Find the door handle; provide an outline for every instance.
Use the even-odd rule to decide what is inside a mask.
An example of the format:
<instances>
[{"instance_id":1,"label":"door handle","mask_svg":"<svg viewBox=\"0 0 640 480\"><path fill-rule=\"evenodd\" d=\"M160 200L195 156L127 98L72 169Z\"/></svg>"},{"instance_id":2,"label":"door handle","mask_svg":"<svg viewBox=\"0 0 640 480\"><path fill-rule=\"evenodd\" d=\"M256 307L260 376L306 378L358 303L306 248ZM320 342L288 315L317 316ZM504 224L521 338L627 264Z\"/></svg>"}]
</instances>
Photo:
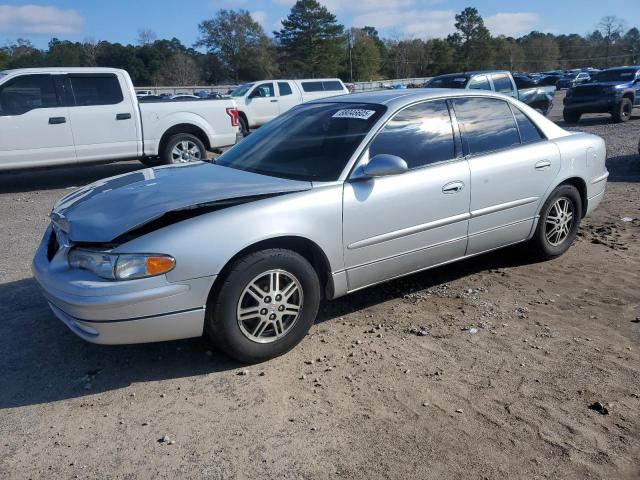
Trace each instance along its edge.
<instances>
[{"instance_id":1,"label":"door handle","mask_svg":"<svg viewBox=\"0 0 640 480\"><path fill-rule=\"evenodd\" d=\"M131 119L131 114L129 113L119 113L117 114L116 115L116 120L124 120Z\"/></svg>"},{"instance_id":2,"label":"door handle","mask_svg":"<svg viewBox=\"0 0 640 480\"><path fill-rule=\"evenodd\" d=\"M269 101L272 103L275 103L279 100L276 99L274 99Z\"/></svg>"},{"instance_id":3,"label":"door handle","mask_svg":"<svg viewBox=\"0 0 640 480\"><path fill-rule=\"evenodd\" d=\"M48 122L50 125L61 124L66 123L66 118L64 117L50 117L48 121Z\"/></svg>"},{"instance_id":4,"label":"door handle","mask_svg":"<svg viewBox=\"0 0 640 480\"><path fill-rule=\"evenodd\" d=\"M464 183L461 181L455 181L445 184L442 188L442 192L446 194L458 193L458 192L462 191L464 187Z\"/></svg>"},{"instance_id":5,"label":"door handle","mask_svg":"<svg viewBox=\"0 0 640 480\"><path fill-rule=\"evenodd\" d=\"M536 163L534 169L539 171L548 169L551 165L551 162L547 160L543 160Z\"/></svg>"}]
</instances>

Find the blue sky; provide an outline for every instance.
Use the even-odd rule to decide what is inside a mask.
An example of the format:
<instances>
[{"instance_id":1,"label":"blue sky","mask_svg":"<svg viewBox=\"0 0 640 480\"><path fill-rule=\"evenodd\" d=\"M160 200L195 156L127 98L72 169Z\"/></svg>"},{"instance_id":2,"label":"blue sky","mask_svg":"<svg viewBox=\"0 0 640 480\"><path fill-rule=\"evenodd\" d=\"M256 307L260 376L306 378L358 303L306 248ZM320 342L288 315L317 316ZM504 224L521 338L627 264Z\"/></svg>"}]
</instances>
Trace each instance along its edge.
<instances>
[{"instance_id":1,"label":"blue sky","mask_svg":"<svg viewBox=\"0 0 640 480\"><path fill-rule=\"evenodd\" d=\"M125 43L134 43L140 29L152 29L159 38L178 37L185 45L192 45L198 37L197 25L200 21L212 17L219 8L245 8L269 33L280 26L279 21L286 16L294 0L183 0L176 2L161 0L83 0L16 1L0 0L0 45L19 37L27 38L40 47L44 47L52 36L62 39L77 40L91 39ZM454 15L468 5L478 9L492 33L518 36L534 29L556 33L585 33L594 29L600 18L606 15L615 15L625 20L627 27L634 26L640 27L640 0L611 0L592 2L581 0L538 0L523 2L512 0L459 1L439 0L319 0L337 15L340 22L347 26L376 26L384 36L398 39L442 37L453 31Z\"/></svg>"}]
</instances>

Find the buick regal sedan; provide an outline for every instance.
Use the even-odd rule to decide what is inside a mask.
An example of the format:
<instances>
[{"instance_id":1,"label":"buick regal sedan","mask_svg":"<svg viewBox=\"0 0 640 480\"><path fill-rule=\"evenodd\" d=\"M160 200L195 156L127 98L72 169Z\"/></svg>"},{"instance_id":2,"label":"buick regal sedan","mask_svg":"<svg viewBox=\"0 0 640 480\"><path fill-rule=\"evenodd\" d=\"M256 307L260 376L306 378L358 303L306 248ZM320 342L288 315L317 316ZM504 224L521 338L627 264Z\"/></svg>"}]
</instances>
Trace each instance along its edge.
<instances>
[{"instance_id":1,"label":"buick regal sedan","mask_svg":"<svg viewBox=\"0 0 640 480\"><path fill-rule=\"evenodd\" d=\"M93 183L62 198L52 209L51 220L33 261L33 272L55 315L84 340L104 344L152 342L208 335L221 350L244 362L258 362L285 353L303 339L316 317L321 298L332 299L381 282L524 241L532 253L548 260L565 252L574 240L582 218L594 210L604 195L607 176L604 140L589 134L567 132L517 100L491 92L419 89L350 95L303 104L276 118L221 156L214 164L201 162L142 170Z\"/></svg>"}]
</instances>

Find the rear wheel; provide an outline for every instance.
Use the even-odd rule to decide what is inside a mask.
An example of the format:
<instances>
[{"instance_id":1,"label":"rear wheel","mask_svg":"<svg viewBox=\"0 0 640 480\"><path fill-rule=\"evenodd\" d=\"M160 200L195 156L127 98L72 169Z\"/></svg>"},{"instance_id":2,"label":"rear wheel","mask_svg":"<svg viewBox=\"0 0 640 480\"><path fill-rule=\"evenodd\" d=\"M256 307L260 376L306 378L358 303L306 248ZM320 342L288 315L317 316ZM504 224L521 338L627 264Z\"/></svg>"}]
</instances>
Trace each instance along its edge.
<instances>
[{"instance_id":1,"label":"rear wheel","mask_svg":"<svg viewBox=\"0 0 640 480\"><path fill-rule=\"evenodd\" d=\"M161 153L161 162L164 164L177 164L186 163L203 160L207 159L207 152L205 146L199 138L191 134L185 133L181 133L172 136L164 146Z\"/></svg>"},{"instance_id":2,"label":"rear wheel","mask_svg":"<svg viewBox=\"0 0 640 480\"><path fill-rule=\"evenodd\" d=\"M248 136L250 132L247 120L242 116L240 116L239 120L240 126L240 130L243 137L244 137Z\"/></svg>"},{"instance_id":3,"label":"rear wheel","mask_svg":"<svg viewBox=\"0 0 640 480\"><path fill-rule=\"evenodd\" d=\"M614 122L617 123L624 122L628 121L631 117L633 106L631 99L625 97L615 106L612 112L612 117Z\"/></svg>"},{"instance_id":4,"label":"rear wheel","mask_svg":"<svg viewBox=\"0 0 640 480\"><path fill-rule=\"evenodd\" d=\"M566 123L572 123L570 124L578 123L581 117L581 113L572 111L563 110L563 118Z\"/></svg>"},{"instance_id":5,"label":"rear wheel","mask_svg":"<svg viewBox=\"0 0 640 480\"><path fill-rule=\"evenodd\" d=\"M215 297L208 303L205 324L208 335L218 348L230 356L244 363L255 363L267 360L286 353L302 340L315 320L320 302L320 284L316 271L306 259L295 252L282 249L269 249L250 254L239 260L231 267Z\"/></svg>"},{"instance_id":6,"label":"rear wheel","mask_svg":"<svg viewBox=\"0 0 640 480\"><path fill-rule=\"evenodd\" d=\"M582 201L578 191L573 185L560 185L551 194L542 208L535 234L531 241L538 256L543 259L550 259L561 255L568 249L575 239L582 216Z\"/></svg>"}]
</instances>

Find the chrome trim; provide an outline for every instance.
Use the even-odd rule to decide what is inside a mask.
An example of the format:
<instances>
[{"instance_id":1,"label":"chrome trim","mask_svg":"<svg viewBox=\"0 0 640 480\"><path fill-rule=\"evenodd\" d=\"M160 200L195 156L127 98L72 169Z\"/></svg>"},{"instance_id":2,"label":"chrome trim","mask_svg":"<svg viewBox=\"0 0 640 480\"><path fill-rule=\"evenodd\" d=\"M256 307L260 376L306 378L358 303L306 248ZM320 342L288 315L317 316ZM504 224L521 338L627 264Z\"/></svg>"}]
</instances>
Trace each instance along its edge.
<instances>
[{"instance_id":1,"label":"chrome trim","mask_svg":"<svg viewBox=\"0 0 640 480\"><path fill-rule=\"evenodd\" d=\"M509 202L471 211L470 216L471 218L475 218L480 216L489 214L532 203L538 201L540 197L530 197L521 199Z\"/></svg>"},{"instance_id":2,"label":"chrome trim","mask_svg":"<svg viewBox=\"0 0 640 480\"><path fill-rule=\"evenodd\" d=\"M470 213L465 213L438 220L390 232L355 242L346 247L351 250L366 247L402 237L426 231L432 229L452 224L461 221L470 219Z\"/></svg>"}]
</instances>

